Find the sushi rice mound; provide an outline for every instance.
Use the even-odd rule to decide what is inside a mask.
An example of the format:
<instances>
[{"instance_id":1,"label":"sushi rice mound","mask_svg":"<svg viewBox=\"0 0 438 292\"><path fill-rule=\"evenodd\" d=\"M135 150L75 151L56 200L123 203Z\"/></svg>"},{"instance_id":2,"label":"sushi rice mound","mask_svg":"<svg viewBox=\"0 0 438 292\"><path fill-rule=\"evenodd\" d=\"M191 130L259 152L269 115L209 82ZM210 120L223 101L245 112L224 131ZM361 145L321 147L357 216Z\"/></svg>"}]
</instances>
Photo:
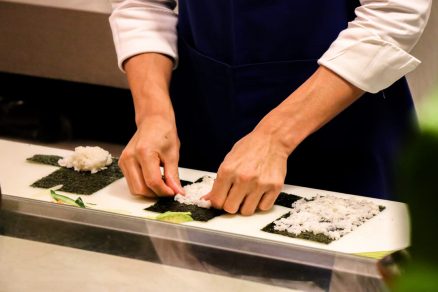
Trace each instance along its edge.
<instances>
[{"instance_id":1,"label":"sushi rice mound","mask_svg":"<svg viewBox=\"0 0 438 292\"><path fill-rule=\"evenodd\" d=\"M178 194L173 198L177 201L183 204L191 205L195 205L202 208L207 208L207 209L211 207L211 202L208 200L202 199L202 197L211 191L214 182L214 178L207 176L202 177L202 181L188 185L184 186L185 194L186 195Z\"/></svg>"},{"instance_id":2,"label":"sushi rice mound","mask_svg":"<svg viewBox=\"0 0 438 292\"><path fill-rule=\"evenodd\" d=\"M321 234L325 235L331 239L336 240L354 230L368 220L377 215L380 211L378 205L368 200L353 198L341 198L329 195L325 196L318 195L311 199L301 199L293 203L292 207L293 209L288 217L279 219L274 222L274 229L278 231L286 231L297 236L304 232L311 232L314 234Z\"/></svg>"},{"instance_id":3,"label":"sushi rice mound","mask_svg":"<svg viewBox=\"0 0 438 292\"><path fill-rule=\"evenodd\" d=\"M105 169L113 162L111 154L107 151L97 146L93 147L89 146L80 146L75 148L75 152L70 156L59 160L58 163L61 166L68 168L74 168L75 171L89 171L93 174Z\"/></svg>"}]
</instances>

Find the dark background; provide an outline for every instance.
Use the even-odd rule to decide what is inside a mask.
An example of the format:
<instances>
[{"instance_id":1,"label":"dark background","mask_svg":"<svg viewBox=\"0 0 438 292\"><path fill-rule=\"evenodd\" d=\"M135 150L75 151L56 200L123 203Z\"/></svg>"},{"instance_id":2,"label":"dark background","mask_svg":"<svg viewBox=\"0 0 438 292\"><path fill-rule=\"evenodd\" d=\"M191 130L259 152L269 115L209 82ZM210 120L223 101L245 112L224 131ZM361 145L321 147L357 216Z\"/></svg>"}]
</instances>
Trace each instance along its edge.
<instances>
[{"instance_id":1,"label":"dark background","mask_svg":"<svg viewBox=\"0 0 438 292\"><path fill-rule=\"evenodd\" d=\"M135 131L134 112L130 91L125 89L81 83L0 72L0 137L6 138L30 140L37 142L49 143L82 140L90 140L125 145L129 140Z\"/></svg>"}]
</instances>

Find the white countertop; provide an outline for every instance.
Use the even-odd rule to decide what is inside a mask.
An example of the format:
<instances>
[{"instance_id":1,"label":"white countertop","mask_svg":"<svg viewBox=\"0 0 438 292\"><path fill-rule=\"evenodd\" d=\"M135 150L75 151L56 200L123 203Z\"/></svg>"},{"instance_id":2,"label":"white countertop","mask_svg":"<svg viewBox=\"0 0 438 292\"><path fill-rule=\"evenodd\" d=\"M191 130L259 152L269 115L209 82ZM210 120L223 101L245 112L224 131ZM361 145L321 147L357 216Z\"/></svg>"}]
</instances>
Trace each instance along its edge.
<instances>
[{"instance_id":1,"label":"white countertop","mask_svg":"<svg viewBox=\"0 0 438 292\"><path fill-rule=\"evenodd\" d=\"M223 215L206 222L188 222L183 224L187 225L239 235L264 239L325 250L347 253L358 253L400 250L409 246L409 219L407 207L404 203L369 198L368 199L386 207L386 209L346 236L327 245L306 240L297 239L261 231L260 229L286 213L290 209L280 206L274 206L270 211L257 213L248 217L237 215ZM51 202L49 191L30 187L32 183L56 170L58 167L28 163L25 159L36 154L56 155L65 156L72 152L67 150L15 142L0 139L0 183L4 194ZM154 204L154 200L130 195L125 179L120 179L107 187L89 196L81 196L86 203L92 203L97 204L92 208L100 210L143 218L157 214L143 209ZM317 194L330 194L342 197L351 196L347 194L336 193L289 185L284 185L285 192L305 197L313 196ZM207 172L181 168L180 175L182 179L193 181L206 174L215 175ZM73 194L62 193L73 198L78 197Z\"/></svg>"}]
</instances>

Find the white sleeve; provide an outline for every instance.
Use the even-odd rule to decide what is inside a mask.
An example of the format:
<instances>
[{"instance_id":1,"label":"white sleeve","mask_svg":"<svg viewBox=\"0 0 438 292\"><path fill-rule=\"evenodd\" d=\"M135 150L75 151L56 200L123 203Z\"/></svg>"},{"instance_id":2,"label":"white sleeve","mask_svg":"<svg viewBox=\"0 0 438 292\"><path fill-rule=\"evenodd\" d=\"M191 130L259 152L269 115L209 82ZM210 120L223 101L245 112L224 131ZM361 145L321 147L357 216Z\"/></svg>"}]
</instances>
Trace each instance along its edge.
<instances>
[{"instance_id":1,"label":"white sleeve","mask_svg":"<svg viewBox=\"0 0 438 292\"><path fill-rule=\"evenodd\" d=\"M420 64L419 60L408 53L415 46L425 27L431 10L432 0L361 0L361 5L355 11L356 17L339 35L322 57L318 60L318 64L325 66L364 91L375 93L388 87L393 83L414 69Z\"/></svg>"},{"instance_id":2,"label":"white sleeve","mask_svg":"<svg viewBox=\"0 0 438 292\"><path fill-rule=\"evenodd\" d=\"M174 10L176 4L175 0L111 0L112 8L112 12L109 19L117 55L119 68L123 71L123 62L129 58L140 53L153 52L164 54L174 59L174 64L177 64L177 35L176 30L177 16Z\"/></svg>"}]
</instances>

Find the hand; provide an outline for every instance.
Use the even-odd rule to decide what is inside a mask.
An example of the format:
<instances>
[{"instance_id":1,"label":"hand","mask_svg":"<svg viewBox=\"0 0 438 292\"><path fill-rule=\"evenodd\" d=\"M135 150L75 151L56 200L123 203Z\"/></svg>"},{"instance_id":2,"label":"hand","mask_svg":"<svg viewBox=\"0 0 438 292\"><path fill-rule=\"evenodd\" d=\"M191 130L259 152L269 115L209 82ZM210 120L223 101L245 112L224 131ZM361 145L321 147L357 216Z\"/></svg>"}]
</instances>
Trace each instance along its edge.
<instances>
[{"instance_id":1,"label":"hand","mask_svg":"<svg viewBox=\"0 0 438 292\"><path fill-rule=\"evenodd\" d=\"M204 197L212 202L213 207L221 208L230 213L236 213L239 209L242 215L252 215L257 208L264 210L270 209L278 196L286 176L287 158L304 139L317 130L356 100L362 95L363 91L342 78L327 68L320 66L313 75L279 105L266 115L252 132L236 143L219 168L216 180L210 193Z\"/></svg>"},{"instance_id":2,"label":"hand","mask_svg":"<svg viewBox=\"0 0 438 292\"><path fill-rule=\"evenodd\" d=\"M289 151L271 135L257 129L255 130L237 142L225 158L218 171L216 180L210 193L203 198L211 201L213 207L224 210L229 213L233 214L239 211L243 215L252 215L257 209L264 210L269 210L273 205L281 190L285 180L287 160Z\"/></svg>"},{"instance_id":3,"label":"hand","mask_svg":"<svg viewBox=\"0 0 438 292\"><path fill-rule=\"evenodd\" d=\"M143 195L148 197L163 196L170 196L183 192L180 182L178 172L179 149L180 143L177 134L175 122L157 115L146 117L138 126L136 132L122 153L119 161L119 165L125 176L131 193L137 195ZM161 164L164 169L164 179L163 181L160 169Z\"/></svg>"},{"instance_id":4,"label":"hand","mask_svg":"<svg viewBox=\"0 0 438 292\"><path fill-rule=\"evenodd\" d=\"M119 161L119 165L125 176L131 193L150 197L161 196L171 196L177 193L183 193L178 174L179 146L179 141L176 128L174 113L168 90L173 63L169 57L156 53L146 53L133 56L124 63L133 98L136 116L137 131L123 151ZM161 174L160 164L164 169L164 181Z\"/></svg>"}]
</instances>

